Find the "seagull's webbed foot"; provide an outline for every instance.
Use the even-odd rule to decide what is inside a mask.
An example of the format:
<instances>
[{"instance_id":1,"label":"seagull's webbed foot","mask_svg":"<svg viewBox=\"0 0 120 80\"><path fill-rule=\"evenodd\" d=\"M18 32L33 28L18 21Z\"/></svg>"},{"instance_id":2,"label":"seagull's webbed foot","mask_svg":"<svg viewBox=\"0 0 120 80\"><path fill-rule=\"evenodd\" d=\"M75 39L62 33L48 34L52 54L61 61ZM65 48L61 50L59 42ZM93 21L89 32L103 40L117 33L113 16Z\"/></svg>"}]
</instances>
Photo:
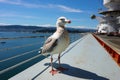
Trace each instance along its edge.
<instances>
[{"instance_id":1,"label":"seagull's webbed foot","mask_svg":"<svg viewBox=\"0 0 120 80\"><path fill-rule=\"evenodd\" d=\"M61 67L60 60L60 53L58 56L59 67L57 69L60 71L64 71L69 69L67 68Z\"/></svg>"},{"instance_id":2,"label":"seagull's webbed foot","mask_svg":"<svg viewBox=\"0 0 120 80\"><path fill-rule=\"evenodd\" d=\"M58 70L55 70L53 69L49 72L53 75L54 75L58 73Z\"/></svg>"}]
</instances>

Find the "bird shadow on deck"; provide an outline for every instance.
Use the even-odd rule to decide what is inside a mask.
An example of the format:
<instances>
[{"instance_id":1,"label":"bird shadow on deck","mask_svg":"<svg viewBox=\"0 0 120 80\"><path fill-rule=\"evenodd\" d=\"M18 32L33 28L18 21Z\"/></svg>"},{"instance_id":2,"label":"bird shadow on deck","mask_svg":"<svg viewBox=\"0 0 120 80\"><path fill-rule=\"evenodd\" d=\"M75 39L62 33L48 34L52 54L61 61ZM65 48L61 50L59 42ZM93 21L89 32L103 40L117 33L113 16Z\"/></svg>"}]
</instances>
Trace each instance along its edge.
<instances>
[{"instance_id":1,"label":"bird shadow on deck","mask_svg":"<svg viewBox=\"0 0 120 80\"><path fill-rule=\"evenodd\" d=\"M99 80L110 80L104 77L100 76L99 76L96 74L92 72L88 71L75 67L71 66L67 64L61 64L61 66L68 69L69 70L66 70L59 73L62 74L63 74L75 77L86 79ZM57 63L53 63L55 70L57 68L59 64ZM44 64L47 65L47 64L48 63Z\"/></svg>"},{"instance_id":2,"label":"bird shadow on deck","mask_svg":"<svg viewBox=\"0 0 120 80\"><path fill-rule=\"evenodd\" d=\"M79 78L84 79L97 80L110 80L104 77L100 76L99 76L96 74L92 72L88 71L75 67L71 66L67 64L61 64L62 67L67 68L67 70L59 72L58 74L62 74L69 75L70 76ZM59 64L57 63L53 63L53 67L56 69L57 69ZM44 65L48 67L50 67L50 63L45 63ZM33 80L41 74L39 74L33 79L31 80ZM48 74L50 74L49 72ZM55 74L54 76L56 76Z\"/></svg>"}]
</instances>

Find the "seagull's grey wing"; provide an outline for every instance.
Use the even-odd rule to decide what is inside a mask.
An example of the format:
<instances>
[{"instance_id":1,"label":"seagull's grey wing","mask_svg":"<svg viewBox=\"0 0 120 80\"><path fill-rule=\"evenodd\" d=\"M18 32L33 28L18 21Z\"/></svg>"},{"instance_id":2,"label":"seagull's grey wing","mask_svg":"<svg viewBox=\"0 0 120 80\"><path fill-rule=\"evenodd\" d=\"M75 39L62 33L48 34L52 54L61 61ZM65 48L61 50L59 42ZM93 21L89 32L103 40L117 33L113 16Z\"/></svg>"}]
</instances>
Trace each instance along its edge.
<instances>
[{"instance_id":1,"label":"seagull's grey wing","mask_svg":"<svg viewBox=\"0 0 120 80\"><path fill-rule=\"evenodd\" d=\"M57 42L58 40L53 38L49 38L45 41L45 45L44 43L42 50L42 54L49 52L51 52L57 44Z\"/></svg>"}]
</instances>

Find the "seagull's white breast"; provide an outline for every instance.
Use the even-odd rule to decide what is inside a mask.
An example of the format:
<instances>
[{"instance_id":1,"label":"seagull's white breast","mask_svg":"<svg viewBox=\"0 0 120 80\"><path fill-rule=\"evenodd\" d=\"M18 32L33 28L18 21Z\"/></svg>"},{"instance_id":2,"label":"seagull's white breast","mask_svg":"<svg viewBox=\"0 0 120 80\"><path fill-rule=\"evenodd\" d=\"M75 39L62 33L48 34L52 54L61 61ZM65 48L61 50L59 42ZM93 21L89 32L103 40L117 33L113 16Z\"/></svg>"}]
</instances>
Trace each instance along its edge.
<instances>
[{"instance_id":1,"label":"seagull's white breast","mask_svg":"<svg viewBox=\"0 0 120 80\"><path fill-rule=\"evenodd\" d=\"M58 41L57 45L52 52L52 54L56 54L61 53L69 46L70 41L69 36L67 31L65 30L60 36L58 39Z\"/></svg>"}]
</instances>

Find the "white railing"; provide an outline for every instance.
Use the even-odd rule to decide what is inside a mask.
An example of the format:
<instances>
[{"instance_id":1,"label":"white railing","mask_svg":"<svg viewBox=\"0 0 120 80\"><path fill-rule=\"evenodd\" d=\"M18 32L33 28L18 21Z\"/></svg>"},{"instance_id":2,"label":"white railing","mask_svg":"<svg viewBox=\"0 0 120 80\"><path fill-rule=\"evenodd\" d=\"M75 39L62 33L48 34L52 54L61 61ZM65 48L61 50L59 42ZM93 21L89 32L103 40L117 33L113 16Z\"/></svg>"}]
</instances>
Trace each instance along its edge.
<instances>
[{"instance_id":1,"label":"white railing","mask_svg":"<svg viewBox=\"0 0 120 80\"><path fill-rule=\"evenodd\" d=\"M19 66L28 62L41 56L41 54L40 54L38 55L37 55L33 57L28 59L16 64L17 65L14 65L5 69L1 71L0 70L0 75L4 73L13 69ZM34 50L34 51L38 51L40 49L38 49ZM31 52L30 51L30 53L31 53ZM33 51L32 51L32 52L33 52Z\"/></svg>"}]
</instances>

